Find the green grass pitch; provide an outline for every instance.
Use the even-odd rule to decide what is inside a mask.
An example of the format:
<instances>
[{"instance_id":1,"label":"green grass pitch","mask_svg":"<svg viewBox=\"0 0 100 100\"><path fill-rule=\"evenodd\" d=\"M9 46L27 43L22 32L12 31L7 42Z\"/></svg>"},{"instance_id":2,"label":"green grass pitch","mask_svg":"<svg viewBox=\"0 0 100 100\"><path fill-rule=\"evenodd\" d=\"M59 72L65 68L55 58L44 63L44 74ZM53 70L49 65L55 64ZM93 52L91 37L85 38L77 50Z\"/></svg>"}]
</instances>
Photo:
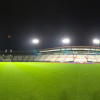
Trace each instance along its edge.
<instances>
[{"instance_id":1,"label":"green grass pitch","mask_svg":"<svg viewBox=\"0 0 100 100\"><path fill-rule=\"evenodd\" d=\"M31 63L32 62L27 63L21 62L23 63L12 62L6 63L8 62L2 63L1 61L0 66L0 100L100 100L100 64L70 64L52 63L39 63L35 62Z\"/></svg>"}]
</instances>

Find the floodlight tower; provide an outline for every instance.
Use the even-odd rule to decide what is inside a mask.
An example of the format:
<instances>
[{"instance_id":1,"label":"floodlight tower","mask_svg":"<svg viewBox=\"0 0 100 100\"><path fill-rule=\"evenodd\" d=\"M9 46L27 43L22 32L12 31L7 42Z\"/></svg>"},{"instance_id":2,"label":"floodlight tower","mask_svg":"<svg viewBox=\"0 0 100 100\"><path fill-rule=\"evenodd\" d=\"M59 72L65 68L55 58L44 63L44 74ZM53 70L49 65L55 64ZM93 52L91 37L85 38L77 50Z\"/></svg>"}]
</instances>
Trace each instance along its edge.
<instances>
[{"instance_id":1,"label":"floodlight tower","mask_svg":"<svg viewBox=\"0 0 100 100\"><path fill-rule=\"evenodd\" d=\"M37 39L33 39L32 41L34 45L35 43L35 50L36 48L36 47L39 42L39 40Z\"/></svg>"},{"instance_id":2,"label":"floodlight tower","mask_svg":"<svg viewBox=\"0 0 100 100\"><path fill-rule=\"evenodd\" d=\"M98 44L98 48L99 47L100 41L99 39L94 39L93 42L93 44Z\"/></svg>"},{"instance_id":3,"label":"floodlight tower","mask_svg":"<svg viewBox=\"0 0 100 100\"><path fill-rule=\"evenodd\" d=\"M69 47L70 39L67 38L62 40L63 45L66 44L68 44Z\"/></svg>"}]
</instances>

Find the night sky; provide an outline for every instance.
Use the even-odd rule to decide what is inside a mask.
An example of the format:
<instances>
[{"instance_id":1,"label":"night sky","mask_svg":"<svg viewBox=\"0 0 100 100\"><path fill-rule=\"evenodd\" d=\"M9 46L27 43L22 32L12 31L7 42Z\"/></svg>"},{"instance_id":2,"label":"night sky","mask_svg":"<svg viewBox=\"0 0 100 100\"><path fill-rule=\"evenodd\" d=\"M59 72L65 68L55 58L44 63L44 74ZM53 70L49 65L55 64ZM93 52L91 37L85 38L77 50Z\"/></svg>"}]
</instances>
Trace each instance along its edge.
<instances>
[{"instance_id":1,"label":"night sky","mask_svg":"<svg viewBox=\"0 0 100 100\"><path fill-rule=\"evenodd\" d=\"M70 46L93 46L92 41L95 37L96 38L100 39L100 3L97 1L89 1L87 0L86 2L81 0L75 1L77 0L66 0L66 2L61 1L63 0L57 1L48 0L42 1L44 0L38 1L40 0L32 1L22 1L20 0L20 2L16 1L10 2L7 3L9 4L4 4L3 8L1 9L0 24L0 49L2 50L6 49L21 50L29 50L33 48L34 46L31 42L32 38L36 38L40 39L40 43L38 44L38 48L48 48L62 46L62 44L61 42L63 38L70 38L71 40ZM12 36L10 37L12 38L8 39L8 35Z\"/></svg>"}]
</instances>

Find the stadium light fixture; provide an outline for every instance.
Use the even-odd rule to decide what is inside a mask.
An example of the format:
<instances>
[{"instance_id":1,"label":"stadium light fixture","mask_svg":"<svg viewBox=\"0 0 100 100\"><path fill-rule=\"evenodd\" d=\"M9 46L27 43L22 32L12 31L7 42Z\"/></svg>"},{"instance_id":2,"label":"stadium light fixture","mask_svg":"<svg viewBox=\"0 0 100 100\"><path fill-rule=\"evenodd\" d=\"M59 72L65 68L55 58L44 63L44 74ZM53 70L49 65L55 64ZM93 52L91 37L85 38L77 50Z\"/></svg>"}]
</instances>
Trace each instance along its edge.
<instances>
[{"instance_id":1,"label":"stadium light fixture","mask_svg":"<svg viewBox=\"0 0 100 100\"><path fill-rule=\"evenodd\" d=\"M98 39L94 39L93 42L95 44L99 44L100 42L100 40Z\"/></svg>"},{"instance_id":2,"label":"stadium light fixture","mask_svg":"<svg viewBox=\"0 0 100 100\"><path fill-rule=\"evenodd\" d=\"M71 39L64 39L61 41L65 44L69 44L70 40Z\"/></svg>"},{"instance_id":3,"label":"stadium light fixture","mask_svg":"<svg viewBox=\"0 0 100 100\"><path fill-rule=\"evenodd\" d=\"M39 42L39 40L38 39L34 39L31 41L35 44L38 44Z\"/></svg>"}]
</instances>

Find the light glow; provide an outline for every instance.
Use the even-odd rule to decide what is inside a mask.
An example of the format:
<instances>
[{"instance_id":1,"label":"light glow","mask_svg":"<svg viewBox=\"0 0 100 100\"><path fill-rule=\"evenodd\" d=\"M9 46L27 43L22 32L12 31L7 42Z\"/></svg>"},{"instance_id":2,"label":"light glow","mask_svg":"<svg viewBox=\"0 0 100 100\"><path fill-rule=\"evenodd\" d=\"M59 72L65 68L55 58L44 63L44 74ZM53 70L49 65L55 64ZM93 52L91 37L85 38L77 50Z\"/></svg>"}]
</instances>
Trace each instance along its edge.
<instances>
[{"instance_id":1,"label":"light glow","mask_svg":"<svg viewBox=\"0 0 100 100\"><path fill-rule=\"evenodd\" d=\"M68 44L70 41L70 39L64 39L61 41L65 44Z\"/></svg>"},{"instance_id":2,"label":"light glow","mask_svg":"<svg viewBox=\"0 0 100 100\"><path fill-rule=\"evenodd\" d=\"M38 44L39 42L39 40L38 39L34 39L31 41L35 44Z\"/></svg>"},{"instance_id":3,"label":"light glow","mask_svg":"<svg viewBox=\"0 0 100 100\"><path fill-rule=\"evenodd\" d=\"M93 42L95 44L99 44L100 42L98 39L94 39Z\"/></svg>"}]
</instances>

